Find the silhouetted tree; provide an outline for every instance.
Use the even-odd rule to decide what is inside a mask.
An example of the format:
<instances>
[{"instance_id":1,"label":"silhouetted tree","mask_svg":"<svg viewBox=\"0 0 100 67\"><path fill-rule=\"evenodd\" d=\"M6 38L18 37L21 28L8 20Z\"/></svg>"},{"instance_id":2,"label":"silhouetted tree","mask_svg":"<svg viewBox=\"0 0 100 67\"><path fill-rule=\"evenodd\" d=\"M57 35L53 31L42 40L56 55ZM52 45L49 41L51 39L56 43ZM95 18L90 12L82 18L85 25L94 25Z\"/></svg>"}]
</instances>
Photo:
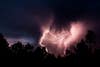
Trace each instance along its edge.
<instances>
[{"instance_id":1,"label":"silhouetted tree","mask_svg":"<svg viewBox=\"0 0 100 67\"><path fill-rule=\"evenodd\" d=\"M31 44L27 43L28 44L24 46L25 55L28 56L33 56L33 52L34 48Z\"/></svg>"},{"instance_id":2,"label":"silhouetted tree","mask_svg":"<svg viewBox=\"0 0 100 67\"><path fill-rule=\"evenodd\" d=\"M77 44L77 51L80 55L84 56L84 55L88 54L88 47L85 42L86 41L81 40L81 42Z\"/></svg>"},{"instance_id":3,"label":"silhouetted tree","mask_svg":"<svg viewBox=\"0 0 100 67\"><path fill-rule=\"evenodd\" d=\"M10 45L8 43L2 34L0 32L0 56L9 56L9 51L10 53L9 48L8 46Z\"/></svg>"},{"instance_id":4,"label":"silhouetted tree","mask_svg":"<svg viewBox=\"0 0 100 67\"><path fill-rule=\"evenodd\" d=\"M92 31L90 30L89 29L85 38L86 42L89 43L95 43L96 37L95 33Z\"/></svg>"},{"instance_id":5,"label":"silhouetted tree","mask_svg":"<svg viewBox=\"0 0 100 67\"><path fill-rule=\"evenodd\" d=\"M14 56L23 56L23 48L24 48L21 42L18 42L13 45L11 47L12 52Z\"/></svg>"},{"instance_id":6,"label":"silhouetted tree","mask_svg":"<svg viewBox=\"0 0 100 67\"><path fill-rule=\"evenodd\" d=\"M27 43L28 44L24 46L26 47L24 47L28 52L33 51L34 48L31 44Z\"/></svg>"},{"instance_id":7,"label":"silhouetted tree","mask_svg":"<svg viewBox=\"0 0 100 67\"><path fill-rule=\"evenodd\" d=\"M85 38L85 43L86 41L89 51L90 49L91 54L93 54L95 50L95 47L94 47L96 43L96 37L95 33L91 30L88 30L87 34Z\"/></svg>"},{"instance_id":8,"label":"silhouetted tree","mask_svg":"<svg viewBox=\"0 0 100 67\"><path fill-rule=\"evenodd\" d=\"M8 43L2 34L0 32L0 48L8 48L9 44Z\"/></svg>"},{"instance_id":9,"label":"silhouetted tree","mask_svg":"<svg viewBox=\"0 0 100 67\"><path fill-rule=\"evenodd\" d=\"M85 41L83 40L81 40L81 42L77 44L76 57L76 58L78 61L78 63L83 63L81 64L85 63L84 64L88 62L89 58L89 52L88 47Z\"/></svg>"},{"instance_id":10,"label":"silhouetted tree","mask_svg":"<svg viewBox=\"0 0 100 67\"><path fill-rule=\"evenodd\" d=\"M18 42L14 44L10 47L8 47L9 44L8 43L2 34L0 34L0 56L23 56L21 57L26 56L32 60L33 62L47 64L65 64L67 65L84 63L89 62L87 61L91 59L89 58L91 55L89 49L89 45L94 44L95 42L95 36L94 32L89 30L86 36L85 40L83 39L76 45L78 46L73 47L75 46L71 46L70 49L70 50L66 50L66 54L68 54L64 57L63 58L61 57L56 58L54 55L50 54L45 51L45 47L40 47L40 46L35 49L35 47L34 47L30 44L29 43L25 45L24 45L20 42ZM95 51L95 53L94 57L97 57L97 60L100 56L100 49L99 49ZM73 51L70 51L72 50L73 48ZM75 54L74 52L75 50Z\"/></svg>"}]
</instances>

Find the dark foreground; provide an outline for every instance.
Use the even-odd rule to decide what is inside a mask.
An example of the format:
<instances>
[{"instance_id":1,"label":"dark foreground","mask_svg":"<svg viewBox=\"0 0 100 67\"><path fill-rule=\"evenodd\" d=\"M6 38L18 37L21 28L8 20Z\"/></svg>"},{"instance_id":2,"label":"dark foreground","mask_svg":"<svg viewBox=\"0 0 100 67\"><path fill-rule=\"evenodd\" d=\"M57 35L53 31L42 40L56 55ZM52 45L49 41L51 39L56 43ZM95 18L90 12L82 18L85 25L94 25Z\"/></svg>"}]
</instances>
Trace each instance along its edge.
<instances>
[{"instance_id":1,"label":"dark foreground","mask_svg":"<svg viewBox=\"0 0 100 67\"><path fill-rule=\"evenodd\" d=\"M5 63L6 62L10 62L11 60L11 63L17 61L16 65L18 63L23 63L24 61L24 64L28 64L26 63L33 64L55 64L59 65L62 64L67 66L70 65L95 65L96 62L96 65L100 65L100 49L93 49L88 46L91 44L95 44L95 40L93 36L92 32L91 32L87 34L85 42L83 39L80 43L78 43L76 47L73 47L74 52L70 50L66 50L66 52L67 52L65 57L60 57L60 56L56 58L54 55L50 54L48 54L45 50L45 48L37 47L35 50L34 46L30 45L31 44L24 45L20 42L16 43L10 47L8 47L9 44L8 43L2 34L0 34L0 59L4 59L2 60L1 61Z\"/></svg>"}]
</instances>

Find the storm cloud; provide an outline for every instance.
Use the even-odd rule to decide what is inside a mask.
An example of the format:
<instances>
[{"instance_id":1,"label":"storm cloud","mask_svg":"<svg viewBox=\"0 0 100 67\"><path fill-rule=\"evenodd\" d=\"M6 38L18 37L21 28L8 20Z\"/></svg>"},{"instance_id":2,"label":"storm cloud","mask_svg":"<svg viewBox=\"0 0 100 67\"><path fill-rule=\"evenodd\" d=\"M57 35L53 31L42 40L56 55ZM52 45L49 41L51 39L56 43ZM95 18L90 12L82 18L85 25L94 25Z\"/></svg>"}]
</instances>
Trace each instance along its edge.
<instances>
[{"instance_id":1,"label":"storm cloud","mask_svg":"<svg viewBox=\"0 0 100 67\"><path fill-rule=\"evenodd\" d=\"M29 38L27 39L33 38L33 40L38 40L41 35L40 25L42 24L43 25L47 23L48 22L44 22L45 20L49 18L52 13L54 17L54 22L56 22L52 25L56 25L57 28L63 27L65 24L69 25L69 21L85 20L92 21L90 24L94 24L95 26L95 28L94 28L96 32L100 33L100 32L98 32L99 25L100 25L99 21L100 15L99 10L100 6L99 2L95 0L96 1L86 0L80 0L82 1L78 0L8 0L10 1L6 0L1 0L0 3L0 32L4 34L6 37L11 38L19 38L24 37ZM38 20L37 18L38 16Z\"/></svg>"}]
</instances>

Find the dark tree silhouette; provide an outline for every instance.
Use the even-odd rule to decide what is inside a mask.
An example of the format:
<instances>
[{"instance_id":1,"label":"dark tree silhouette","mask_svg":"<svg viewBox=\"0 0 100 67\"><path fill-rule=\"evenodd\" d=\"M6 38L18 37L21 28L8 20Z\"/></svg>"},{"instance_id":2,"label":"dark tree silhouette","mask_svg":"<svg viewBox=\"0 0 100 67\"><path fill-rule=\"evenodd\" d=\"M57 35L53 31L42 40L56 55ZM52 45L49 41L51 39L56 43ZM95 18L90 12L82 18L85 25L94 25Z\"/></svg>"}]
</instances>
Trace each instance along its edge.
<instances>
[{"instance_id":1,"label":"dark tree silhouette","mask_svg":"<svg viewBox=\"0 0 100 67\"><path fill-rule=\"evenodd\" d=\"M28 52L33 51L34 48L31 44L27 43L27 45L25 45L24 49L28 50L26 51Z\"/></svg>"},{"instance_id":2,"label":"dark tree silhouette","mask_svg":"<svg viewBox=\"0 0 100 67\"><path fill-rule=\"evenodd\" d=\"M31 44L28 43L24 46L25 56L33 56L33 52L34 48Z\"/></svg>"},{"instance_id":3,"label":"dark tree silhouette","mask_svg":"<svg viewBox=\"0 0 100 67\"><path fill-rule=\"evenodd\" d=\"M96 37L95 33L93 31L89 30L88 30L87 34L85 38L86 38L86 42L89 43L95 43Z\"/></svg>"},{"instance_id":4,"label":"dark tree silhouette","mask_svg":"<svg viewBox=\"0 0 100 67\"><path fill-rule=\"evenodd\" d=\"M8 46L10 45L8 43L2 34L0 32L0 56L9 56L9 51L10 51Z\"/></svg>"},{"instance_id":5,"label":"dark tree silhouette","mask_svg":"<svg viewBox=\"0 0 100 67\"><path fill-rule=\"evenodd\" d=\"M92 30L88 30L87 34L85 38L85 43L86 41L89 51L90 49L91 54L93 54L95 50L96 39L96 35Z\"/></svg>"},{"instance_id":6,"label":"dark tree silhouette","mask_svg":"<svg viewBox=\"0 0 100 67\"><path fill-rule=\"evenodd\" d=\"M50 54L45 51L45 47L40 47L40 46L35 49L32 45L28 43L29 44L24 45L20 42L18 42L14 44L10 47L8 47L9 44L8 43L2 34L0 34L0 56L23 56L21 57L26 56L31 60L32 60L32 62L36 63L51 64L62 64L69 65L67 64L71 65L74 64L78 64L85 63L83 64L91 62L91 59L93 62L93 57L95 57L99 58L100 56L100 49L96 50L93 56L92 55L89 49L89 45L94 44L95 44L95 36L94 32L89 30L84 40L83 38L77 45L78 46L73 47L75 46L72 46L69 48L75 50L73 51L69 50L66 50L66 56L62 58L63 57L58 57L57 59L54 55ZM74 54L74 51L76 52Z\"/></svg>"},{"instance_id":7,"label":"dark tree silhouette","mask_svg":"<svg viewBox=\"0 0 100 67\"><path fill-rule=\"evenodd\" d=\"M13 45L11 47L12 52L14 56L23 56L24 55L23 52L24 47L23 46L21 42L18 42Z\"/></svg>"},{"instance_id":8,"label":"dark tree silhouette","mask_svg":"<svg viewBox=\"0 0 100 67\"><path fill-rule=\"evenodd\" d=\"M8 48L9 44L8 43L2 34L0 32L0 48Z\"/></svg>"}]
</instances>

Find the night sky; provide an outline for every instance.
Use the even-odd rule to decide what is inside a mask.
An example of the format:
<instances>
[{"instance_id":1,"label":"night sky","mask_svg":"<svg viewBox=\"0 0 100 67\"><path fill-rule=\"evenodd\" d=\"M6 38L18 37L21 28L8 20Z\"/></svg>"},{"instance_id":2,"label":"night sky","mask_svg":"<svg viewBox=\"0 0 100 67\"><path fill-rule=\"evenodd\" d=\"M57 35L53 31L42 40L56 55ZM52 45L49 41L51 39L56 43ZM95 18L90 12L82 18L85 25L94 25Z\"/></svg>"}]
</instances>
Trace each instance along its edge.
<instances>
[{"instance_id":1,"label":"night sky","mask_svg":"<svg viewBox=\"0 0 100 67\"><path fill-rule=\"evenodd\" d=\"M72 21L81 20L89 22L90 25L95 32L98 38L97 38L99 42L100 30L99 32L100 24L100 9L100 1L92 0L0 0L0 32L4 34L4 36L8 39L10 43L12 43L18 40L19 42L19 40L23 42L27 42L34 43L38 41L41 34L40 25L43 25L47 23L45 22L44 22L51 14L51 13L53 14L55 18L55 22L54 24L59 27L60 26L62 26L66 24L69 25L69 21ZM65 22L66 21L68 22Z\"/></svg>"}]
</instances>

